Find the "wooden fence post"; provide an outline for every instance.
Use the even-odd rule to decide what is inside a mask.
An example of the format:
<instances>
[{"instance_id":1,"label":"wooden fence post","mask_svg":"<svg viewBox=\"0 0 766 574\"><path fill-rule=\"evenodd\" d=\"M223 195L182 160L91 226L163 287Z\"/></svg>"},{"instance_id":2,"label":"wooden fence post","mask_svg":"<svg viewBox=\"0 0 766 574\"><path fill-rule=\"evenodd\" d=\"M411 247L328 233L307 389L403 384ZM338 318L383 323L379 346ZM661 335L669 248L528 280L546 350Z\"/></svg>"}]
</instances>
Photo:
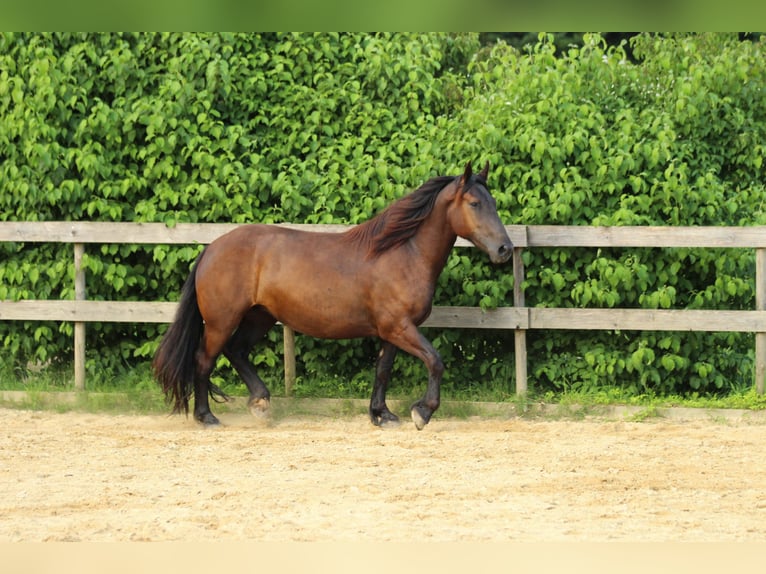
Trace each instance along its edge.
<instances>
[{"instance_id":1,"label":"wooden fence post","mask_svg":"<svg viewBox=\"0 0 766 574\"><path fill-rule=\"evenodd\" d=\"M81 391L85 389L85 323L77 320L74 324L74 385L76 390ZM74 250L75 292L75 301L86 300L85 272L82 268L82 261L84 254L84 243L74 243Z\"/></svg>"},{"instance_id":2,"label":"wooden fence post","mask_svg":"<svg viewBox=\"0 0 766 574\"><path fill-rule=\"evenodd\" d=\"M516 395L524 395L527 393L527 360L526 329L515 329L514 334L515 362L516 374ZM523 287L523 283L525 274L524 265L522 257L523 248L514 248L513 253L514 297L514 306L517 308L525 308L525 299Z\"/></svg>"},{"instance_id":3,"label":"wooden fence post","mask_svg":"<svg viewBox=\"0 0 766 574\"><path fill-rule=\"evenodd\" d=\"M766 332L755 332L755 370L754 375L756 392L760 395L764 394L764 388L766 376ZM756 268L755 272L756 294L756 310L762 311L766 309L766 249L762 248L756 248Z\"/></svg>"},{"instance_id":4,"label":"wooden fence post","mask_svg":"<svg viewBox=\"0 0 766 574\"><path fill-rule=\"evenodd\" d=\"M294 330L285 325L283 328L284 350L285 384L285 392L286 396L291 396L293 392L293 388L296 378L295 336Z\"/></svg>"}]
</instances>

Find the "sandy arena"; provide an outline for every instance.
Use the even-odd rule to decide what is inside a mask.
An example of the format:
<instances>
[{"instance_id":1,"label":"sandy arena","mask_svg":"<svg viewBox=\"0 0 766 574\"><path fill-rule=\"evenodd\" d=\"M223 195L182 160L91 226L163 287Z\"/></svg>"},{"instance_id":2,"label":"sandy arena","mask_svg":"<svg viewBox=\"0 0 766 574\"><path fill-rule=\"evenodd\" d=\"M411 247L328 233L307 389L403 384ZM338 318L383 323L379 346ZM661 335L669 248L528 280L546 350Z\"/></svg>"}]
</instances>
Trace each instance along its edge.
<instances>
[{"instance_id":1,"label":"sandy arena","mask_svg":"<svg viewBox=\"0 0 766 574\"><path fill-rule=\"evenodd\" d=\"M364 416L285 416L265 423L240 412L222 413L223 428L206 431L184 417L115 415L0 409L4 429L0 439L0 541L241 541L430 541L762 541L766 539L766 424L740 421L598 420L456 419L437 417L420 433L408 422L392 430L374 428Z\"/></svg>"}]
</instances>

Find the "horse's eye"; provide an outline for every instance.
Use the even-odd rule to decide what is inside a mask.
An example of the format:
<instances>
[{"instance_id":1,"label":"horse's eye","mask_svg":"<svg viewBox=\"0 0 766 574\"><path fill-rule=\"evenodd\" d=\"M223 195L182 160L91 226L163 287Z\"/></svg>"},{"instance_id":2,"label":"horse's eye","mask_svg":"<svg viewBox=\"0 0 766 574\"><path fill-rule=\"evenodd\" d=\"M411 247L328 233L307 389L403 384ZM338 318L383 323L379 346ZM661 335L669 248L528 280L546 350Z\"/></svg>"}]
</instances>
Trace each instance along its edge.
<instances>
[{"instance_id":1,"label":"horse's eye","mask_svg":"<svg viewBox=\"0 0 766 574\"><path fill-rule=\"evenodd\" d=\"M476 201L473 201L468 204L473 208L477 208L480 206L480 202Z\"/></svg>"}]
</instances>

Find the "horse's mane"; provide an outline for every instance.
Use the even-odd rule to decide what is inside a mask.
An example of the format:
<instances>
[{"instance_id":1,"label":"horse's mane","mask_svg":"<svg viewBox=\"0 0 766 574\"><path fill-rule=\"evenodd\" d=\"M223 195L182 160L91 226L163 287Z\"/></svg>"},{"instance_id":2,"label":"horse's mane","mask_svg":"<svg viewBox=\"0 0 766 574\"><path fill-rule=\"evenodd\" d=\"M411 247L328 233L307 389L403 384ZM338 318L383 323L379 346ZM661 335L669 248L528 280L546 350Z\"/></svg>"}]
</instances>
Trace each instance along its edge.
<instances>
[{"instance_id":1,"label":"horse's mane","mask_svg":"<svg viewBox=\"0 0 766 574\"><path fill-rule=\"evenodd\" d=\"M375 256L404 243L414 235L420 226L432 211L439 192L456 178L452 176L438 176L427 181L413 192L397 200L383 211L371 219L352 228L345 234L347 239L358 243L366 248L369 256Z\"/></svg>"},{"instance_id":2,"label":"horse's mane","mask_svg":"<svg viewBox=\"0 0 766 574\"><path fill-rule=\"evenodd\" d=\"M393 248L401 245L415 235L421 225L433 210L439 192L460 176L438 176L427 181L413 192L397 200L383 211L371 219L352 228L345 233L345 238L349 241L357 242L367 249L368 256L373 257ZM470 179L481 179L474 176Z\"/></svg>"}]
</instances>

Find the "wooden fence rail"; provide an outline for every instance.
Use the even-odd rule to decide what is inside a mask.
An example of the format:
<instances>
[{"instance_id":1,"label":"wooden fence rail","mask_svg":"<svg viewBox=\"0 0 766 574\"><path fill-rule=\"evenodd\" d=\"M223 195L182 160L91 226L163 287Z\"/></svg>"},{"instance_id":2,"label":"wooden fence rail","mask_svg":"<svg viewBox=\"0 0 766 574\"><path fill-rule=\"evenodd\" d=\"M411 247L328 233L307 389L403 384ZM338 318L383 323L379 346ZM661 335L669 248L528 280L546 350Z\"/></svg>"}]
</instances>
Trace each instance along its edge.
<instances>
[{"instance_id":1,"label":"wooden fence rail","mask_svg":"<svg viewBox=\"0 0 766 574\"><path fill-rule=\"evenodd\" d=\"M742 227L626 227L526 226L515 225L506 227L513 244L514 305L485 311L477 307L435 307L424 327L507 329L515 331L516 392L523 395L527 390L526 330L533 329L622 330L755 332L755 354L754 383L758 393L763 394L766 377L766 226ZM756 308L748 311L627 309L541 308L526 307L523 292L524 268L521 255L524 249L538 247L654 247L753 248L756 254ZM74 364L76 389L85 387L85 323L92 322L168 323L173 320L176 302L148 302L88 301L85 294L85 274L81 262L87 244L207 244L239 225L233 224L178 224L172 228L159 223L51 222L0 222L0 242L61 242L74 244L75 300L44 300L0 301L0 320L39 320L72 321L75 326ZM295 376L294 333L285 326L285 392L290 393ZM341 232L349 227L344 225L283 225L306 230ZM458 238L457 247L471 246L469 242Z\"/></svg>"}]
</instances>

